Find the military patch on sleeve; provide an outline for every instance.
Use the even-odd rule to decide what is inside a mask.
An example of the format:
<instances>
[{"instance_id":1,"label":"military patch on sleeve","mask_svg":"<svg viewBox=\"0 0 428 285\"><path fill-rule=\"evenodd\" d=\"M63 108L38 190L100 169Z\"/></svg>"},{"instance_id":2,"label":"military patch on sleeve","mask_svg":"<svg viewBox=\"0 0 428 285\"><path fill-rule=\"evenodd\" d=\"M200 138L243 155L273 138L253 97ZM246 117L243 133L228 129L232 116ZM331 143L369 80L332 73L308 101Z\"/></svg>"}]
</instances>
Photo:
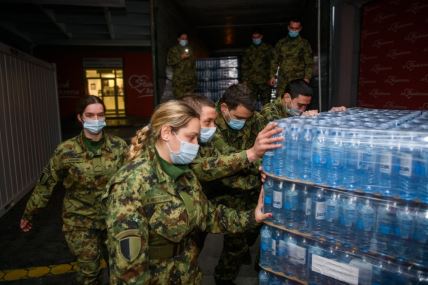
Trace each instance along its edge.
<instances>
[{"instance_id":1,"label":"military patch on sleeve","mask_svg":"<svg viewBox=\"0 0 428 285\"><path fill-rule=\"evenodd\" d=\"M138 230L134 229L131 229L121 232L116 236L119 241L119 253L121 257L122 258L128 262L132 262L140 255L141 251L141 242L142 244L141 236Z\"/></svg>"}]
</instances>

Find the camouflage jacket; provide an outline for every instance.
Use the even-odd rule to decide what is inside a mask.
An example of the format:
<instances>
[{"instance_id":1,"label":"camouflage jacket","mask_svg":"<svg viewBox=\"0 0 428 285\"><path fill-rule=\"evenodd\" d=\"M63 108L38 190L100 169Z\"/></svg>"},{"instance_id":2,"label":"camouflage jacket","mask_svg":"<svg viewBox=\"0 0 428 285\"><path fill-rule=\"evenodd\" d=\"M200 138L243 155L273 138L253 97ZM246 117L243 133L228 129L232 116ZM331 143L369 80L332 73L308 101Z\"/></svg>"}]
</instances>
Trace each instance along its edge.
<instances>
[{"instance_id":1,"label":"camouflage jacket","mask_svg":"<svg viewBox=\"0 0 428 285\"><path fill-rule=\"evenodd\" d=\"M200 181L205 182L211 181L232 175L240 170L250 167L252 164L248 161L246 151L238 151L234 148L227 145L222 138L220 134L216 132L212 140L206 143L200 143L200 146L198 155L190 166Z\"/></svg>"},{"instance_id":2,"label":"camouflage jacket","mask_svg":"<svg viewBox=\"0 0 428 285\"><path fill-rule=\"evenodd\" d=\"M106 218L110 268L111 284L200 284L202 276L197 263L199 252L198 247L191 237L199 231L218 233L227 231L232 233L241 232L256 225L254 217L254 210L245 212L239 212L221 205L215 206L207 200L195 175L190 169L175 179L167 174L161 166L161 161L153 146L148 146L139 157L123 166L110 181L104 199L106 207ZM167 249L180 247L180 250L172 250L169 257Z\"/></svg>"},{"instance_id":3,"label":"camouflage jacket","mask_svg":"<svg viewBox=\"0 0 428 285\"><path fill-rule=\"evenodd\" d=\"M217 130L218 130L228 145L233 147L238 150L245 150L252 147L258 134L264 128L264 121L262 117L259 113L255 112L251 118L247 120L242 130L234 130L228 126L220 110L219 106L217 106L217 111L218 115L216 119ZM255 166L245 169L244 169L235 175L227 177L222 180L223 185L231 188L245 190L250 190L259 189L260 185L260 179L258 169L259 162L252 165Z\"/></svg>"},{"instance_id":4,"label":"camouflage jacket","mask_svg":"<svg viewBox=\"0 0 428 285\"><path fill-rule=\"evenodd\" d=\"M83 141L83 133L62 143L58 146L48 164L44 169L30 198L27 203L23 216L26 219L31 220L34 213L41 208L45 207L56 184L61 181L66 191L64 200L62 216L65 230L68 226L75 227L94 228L101 229L105 228L101 209L100 198L105 191L106 184L113 175L122 165L125 158L127 147L126 143L120 138L104 134L104 144L98 149L97 153L93 153L88 150Z\"/></svg>"},{"instance_id":5,"label":"camouflage jacket","mask_svg":"<svg viewBox=\"0 0 428 285\"><path fill-rule=\"evenodd\" d=\"M266 84L270 78L270 67L272 56L272 48L269 44L263 43L259 45L253 44L248 48L244 51L241 68L242 76L242 81L260 84Z\"/></svg>"},{"instance_id":6,"label":"camouflage jacket","mask_svg":"<svg viewBox=\"0 0 428 285\"><path fill-rule=\"evenodd\" d=\"M280 40L275 46L271 66L270 75L271 79L275 75L278 64L280 67L279 76L279 80L284 80L288 82L292 80L306 78L311 79L312 76L313 64L312 50L308 41L299 36L296 38L291 38L287 36L287 37Z\"/></svg>"},{"instance_id":7,"label":"camouflage jacket","mask_svg":"<svg viewBox=\"0 0 428 285\"><path fill-rule=\"evenodd\" d=\"M283 98L279 97L275 99L275 101L269 103L264 106L260 113L263 117L265 121L265 125L272 121L288 117L287 109L284 105L283 107L282 99Z\"/></svg>"},{"instance_id":8,"label":"camouflage jacket","mask_svg":"<svg viewBox=\"0 0 428 285\"><path fill-rule=\"evenodd\" d=\"M196 86L196 69L195 58L193 50L190 46L183 47L177 44L169 49L167 57L167 64L172 67L173 73L172 82L173 86L182 85L188 85L193 87ZM185 49L189 49L189 53L190 57L185 59L181 59L181 54L184 53Z\"/></svg>"}]
</instances>

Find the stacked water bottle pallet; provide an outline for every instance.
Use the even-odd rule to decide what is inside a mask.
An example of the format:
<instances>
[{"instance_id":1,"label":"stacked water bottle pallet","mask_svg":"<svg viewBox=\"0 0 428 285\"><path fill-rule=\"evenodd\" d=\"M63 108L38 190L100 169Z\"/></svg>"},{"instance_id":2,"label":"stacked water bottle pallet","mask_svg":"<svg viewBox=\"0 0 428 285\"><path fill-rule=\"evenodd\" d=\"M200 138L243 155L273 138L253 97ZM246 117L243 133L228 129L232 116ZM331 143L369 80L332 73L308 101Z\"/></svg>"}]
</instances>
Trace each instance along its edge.
<instances>
[{"instance_id":1,"label":"stacked water bottle pallet","mask_svg":"<svg viewBox=\"0 0 428 285\"><path fill-rule=\"evenodd\" d=\"M428 113L405 111L351 109L343 113L323 113L317 118L285 119L277 122L283 129L284 142L282 148L266 154L263 160L263 167L268 176L264 184L265 194L265 212L273 212L273 219L262 229L261 266L279 275L291 277L310 284L420 284L428 278ZM301 269L296 273L296 266Z\"/></svg>"},{"instance_id":2,"label":"stacked water bottle pallet","mask_svg":"<svg viewBox=\"0 0 428 285\"><path fill-rule=\"evenodd\" d=\"M197 74L198 82L198 92L208 97L214 101L217 101L223 94L226 89L230 86L234 84L238 83L238 57L221 57L219 58L214 58L198 59L196 63Z\"/></svg>"}]
</instances>

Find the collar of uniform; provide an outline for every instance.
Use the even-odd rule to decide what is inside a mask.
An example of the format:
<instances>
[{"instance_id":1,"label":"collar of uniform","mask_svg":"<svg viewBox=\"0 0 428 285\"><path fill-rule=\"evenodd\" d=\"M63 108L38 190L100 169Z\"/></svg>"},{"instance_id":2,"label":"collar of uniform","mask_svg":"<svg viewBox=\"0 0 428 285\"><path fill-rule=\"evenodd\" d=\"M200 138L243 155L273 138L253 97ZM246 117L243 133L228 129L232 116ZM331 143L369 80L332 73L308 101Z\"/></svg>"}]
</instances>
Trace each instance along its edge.
<instances>
[{"instance_id":1,"label":"collar of uniform","mask_svg":"<svg viewBox=\"0 0 428 285\"><path fill-rule=\"evenodd\" d=\"M217 125L218 129L224 130L229 128L226 121L223 116L220 106L220 102L219 102L217 103L216 104L217 118L216 117L215 124Z\"/></svg>"},{"instance_id":2,"label":"collar of uniform","mask_svg":"<svg viewBox=\"0 0 428 285\"><path fill-rule=\"evenodd\" d=\"M112 143L109 136L103 132L103 136L104 142L100 149L102 149L109 152L112 152ZM89 155L96 155L96 154L90 151L86 146L83 140L84 133L83 130L82 130L77 140L81 148L91 154Z\"/></svg>"},{"instance_id":3,"label":"collar of uniform","mask_svg":"<svg viewBox=\"0 0 428 285\"><path fill-rule=\"evenodd\" d=\"M155 148L155 153L160 165L161 169L170 177L174 180L176 180L181 176L186 173L190 171L189 167L186 165L175 165L168 162L161 157L156 149Z\"/></svg>"}]
</instances>

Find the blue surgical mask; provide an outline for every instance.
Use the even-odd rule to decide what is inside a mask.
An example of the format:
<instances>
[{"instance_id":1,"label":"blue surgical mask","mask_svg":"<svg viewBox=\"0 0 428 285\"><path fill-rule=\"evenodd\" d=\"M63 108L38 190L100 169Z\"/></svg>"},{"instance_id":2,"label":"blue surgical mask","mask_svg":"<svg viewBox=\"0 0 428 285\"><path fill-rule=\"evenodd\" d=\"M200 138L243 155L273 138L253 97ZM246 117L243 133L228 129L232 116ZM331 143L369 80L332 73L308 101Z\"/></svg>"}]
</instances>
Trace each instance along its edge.
<instances>
[{"instance_id":1,"label":"blue surgical mask","mask_svg":"<svg viewBox=\"0 0 428 285\"><path fill-rule=\"evenodd\" d=\"M299 31L290 31L289 29L288 35L292 38L294 38L298 36L299 35Z\"/></svg>"},{"instance_id":2,"label":"blue surgical mask","mask_svg":"<svg viewBox=\"0 0 428 285\"><path fill-rule=\"evenodd\" d=\"M260 45L262 41L261 38L254 38L252 39L253 43L253 44L258 45Z\"/></svg>"},{"instance_id":3,"label":"blue surgical mask","mask_svg":"<svg viewBox=\"0 0 428 285\"><path fill-rule=\"evenodd\" d=\"M229 126L230 127L235 130L241 130L244 126L246 122L246 120L240 119L230 119L227 123Z\"/></svg>"},{"instance_id":4,"label":"blue surgical mask","mask_svg":"<svg viewBox=\"0 0 428 285\"><path fill-rule=\"evenodd\" d=\"M179 44L184 47L185 46L188 44L188 40L179 40Z\"/></svg>"},{"instance_id":5,"label":"blue surgical mask","mask_svg":"<svg viewBox=\"0 0 428 285\"><path fill-rule=\"evenodd\" d=\"M177 135L175 135L180 142L180 148L178 152L176 153L172 151L168 143L167 144L168 148L170 152L170 157L173 164L177 164L182 165L190 164L194 159L197 156L199 148L199 144L194 144L180 140Z\"/></svg>"},{"instance_id":6,"label":"blue surgical mask","mask_svg":"<svg viewBox=\"0 0 428 285\"><path fill-rule=\"evenodd\" d=\"M94 120L86 119L83 123L83 127L88 131L93 134L99 134L106 125L105 119L98 120Z\"/></svg>"},{"instance_id":7,"label":"blue surgical mask","mask_svg":"<svg viewBox=\"0 0 428 285\"><path fill-rule=\"evenodd\" d=\"M214 135L216 130L216 127L207 127L205 128L201 128L200 135L200 141L203 143L205 143L211 140L211 139Z\"/></svg>"},{"instance_id":8,"label":"blue surgical mask","mask_svg":"<svg viewBox=\"0 0 428 285\"><path fill-rule=\"evenodd\" d=\"M291 116L300 116L302 113L300 110L291 108L292 109L287 109L287 113Z\"/></svg>"}]
</instances>

